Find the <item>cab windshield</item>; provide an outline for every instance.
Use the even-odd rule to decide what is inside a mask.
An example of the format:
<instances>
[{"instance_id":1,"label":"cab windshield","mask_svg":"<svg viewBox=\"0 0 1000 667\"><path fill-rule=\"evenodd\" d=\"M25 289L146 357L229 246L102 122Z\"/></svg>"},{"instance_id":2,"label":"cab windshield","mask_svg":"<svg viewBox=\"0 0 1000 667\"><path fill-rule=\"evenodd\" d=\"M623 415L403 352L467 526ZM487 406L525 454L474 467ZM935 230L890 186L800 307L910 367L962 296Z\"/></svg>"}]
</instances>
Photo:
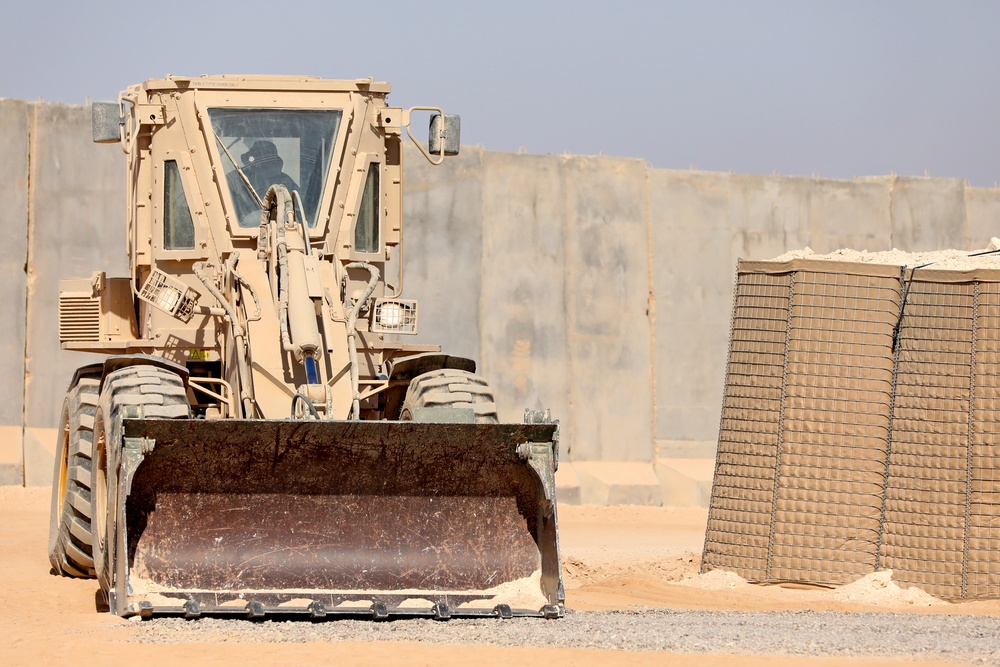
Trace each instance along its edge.
<instances>
[{"instance_id":1,"label":"cab windshield","mask_svg":"<svg viewBox=\"0 0 1000 667\"><path fill-rule=\"evenodd\" d=\"M341 110L293 110L216 108L208 110L228 188L241 227L257 227L260 223L261 208L257 198L263 200L270 186L280 184L292 192L298 192L309 226L316 226L325 181L332 164L334 146L342 116Z\"/></svg>"}]
</instances>

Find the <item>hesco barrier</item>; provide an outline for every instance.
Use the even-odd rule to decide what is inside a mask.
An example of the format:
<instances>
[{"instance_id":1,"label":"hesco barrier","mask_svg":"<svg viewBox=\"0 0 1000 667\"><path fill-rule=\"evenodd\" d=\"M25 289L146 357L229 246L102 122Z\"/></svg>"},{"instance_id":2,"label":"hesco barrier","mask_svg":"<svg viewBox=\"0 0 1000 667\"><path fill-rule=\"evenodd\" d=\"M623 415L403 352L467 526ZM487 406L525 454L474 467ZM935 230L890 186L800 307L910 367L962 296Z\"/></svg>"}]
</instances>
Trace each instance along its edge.
<instances>
[{"instance_id":1,"label":"hesco barrier","mask_svg":"<svg viewBox=\"0 0 1000 667\"><path fill-rule=\"evenodd\" d=\"M731 570L754 582L794 581L828 585L846 584L876 570L893 569L895 580L946 598L1000 598L1000 270L950 271L816 260L787 262L741 262L738 268L720 434L702 568Z\"/></svg>"}]
</instances>

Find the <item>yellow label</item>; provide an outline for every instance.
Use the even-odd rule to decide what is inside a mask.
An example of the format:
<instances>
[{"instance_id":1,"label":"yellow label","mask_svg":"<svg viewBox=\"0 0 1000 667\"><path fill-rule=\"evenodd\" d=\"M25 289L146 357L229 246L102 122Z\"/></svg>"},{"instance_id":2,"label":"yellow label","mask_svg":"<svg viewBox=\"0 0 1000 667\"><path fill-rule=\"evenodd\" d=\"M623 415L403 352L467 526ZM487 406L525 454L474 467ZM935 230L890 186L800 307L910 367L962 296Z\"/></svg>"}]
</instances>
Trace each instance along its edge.
<instances>
[{"instance_id":1,"label":"yellow label","mask_svg":"<svg viewBox=\"0 0 1000 667\"><path fill-rule=\"evenodd\" d=\"M210 351L203 349L192 349L190 353L190 360L195 361L208 361L209 359Z\"/></svg>"}]
</instances>

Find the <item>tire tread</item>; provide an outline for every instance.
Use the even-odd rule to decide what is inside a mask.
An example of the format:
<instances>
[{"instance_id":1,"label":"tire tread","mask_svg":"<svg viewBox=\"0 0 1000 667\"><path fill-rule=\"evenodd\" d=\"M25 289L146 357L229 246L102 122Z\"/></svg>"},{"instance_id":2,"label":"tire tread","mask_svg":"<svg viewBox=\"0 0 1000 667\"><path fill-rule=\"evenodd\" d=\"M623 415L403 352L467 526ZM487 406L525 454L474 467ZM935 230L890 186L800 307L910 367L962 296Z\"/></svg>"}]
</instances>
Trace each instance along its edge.
<instances>
[{"instance_id":1,"label":"tire tread","mask_svg":"<svg viewBox=\"0 0 1000 667\"><path fill-rule=\"evenodd\" d=\"M492 389L484 378L469 372L456 369L439 369L418 376L411 381L401 412L401 419L412 419L415 410L424 407L459 408L473 408L476 423L498 423L497 407Z\"/></svg>"},{"instance_id":2,"label":"tire tread","mask_svg":"<svg viewBox=\"0 0 1000 667\"><path fill-rule=\"evenodd\" d=\"M57 573L68 577L94 577L94 565L89 537L91 529L91 463L94 419L98 401L99 380L93 377L83 376L67 392L65 403L64 427L60 428L57 455L57 475L53 482L54 506L60 490L54 487L59 483L58 473L61 456L66 456L66 486L63 490L63 507L53 507L53 516L50 520L50 562ZM69 431L64 455L62 440L65 428Z\"/></svg>"}]
</instances>

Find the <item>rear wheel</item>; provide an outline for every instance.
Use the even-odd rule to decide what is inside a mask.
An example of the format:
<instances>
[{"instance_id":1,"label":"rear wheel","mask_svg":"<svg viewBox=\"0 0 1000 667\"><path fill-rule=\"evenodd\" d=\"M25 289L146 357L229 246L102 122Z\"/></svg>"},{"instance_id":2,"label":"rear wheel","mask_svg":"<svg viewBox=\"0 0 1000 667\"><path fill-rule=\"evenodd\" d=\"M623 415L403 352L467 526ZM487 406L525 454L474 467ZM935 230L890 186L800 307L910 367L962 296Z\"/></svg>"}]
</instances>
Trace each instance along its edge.
<instances>
[{"instance_id":1,"label":"rear wheel","mask_svg":"<svg viewBox=\"0 0 1000 667\"><path fill-rule=\"evenodd\" d=\"M139 418L190 418L191 412L183 382L177 374L159 367L139 365L122 368L109 374L105 380L94 422L94 492L92 496L92 511L94 519L93 546L94 568L102 590L106 593L114 586L114 564L113 560L117 504L117 485L119 454L122 438L120 417Z\"/></svg>"},{"instance_id":2,"label":"rear wheel","mask_svg":"<svg viewBox=\"0 0 1000 667\"><path fill-rule=\"evenodd\" d=\"M485 379L473 373L456 369L440 369L419 375L411 381L401 411L400 420L413 420L415 412L418 408L472 408L476 423L499 423L493 391Z\"/></svg>"},{"instance_id":3,"label":"rear wheel","mask_svg":"<svg viewBox=\"0 0 1000 667\"><path fill-rule=\"evenodd\" d=\"M97 406L99 381L91 377L81 377L68 391L63 404L55 459L48 548L50 562L55 573L76 577L93 577L95 573L92 552L92 465L94 420Z\"/></svg>"}]
</instances>

